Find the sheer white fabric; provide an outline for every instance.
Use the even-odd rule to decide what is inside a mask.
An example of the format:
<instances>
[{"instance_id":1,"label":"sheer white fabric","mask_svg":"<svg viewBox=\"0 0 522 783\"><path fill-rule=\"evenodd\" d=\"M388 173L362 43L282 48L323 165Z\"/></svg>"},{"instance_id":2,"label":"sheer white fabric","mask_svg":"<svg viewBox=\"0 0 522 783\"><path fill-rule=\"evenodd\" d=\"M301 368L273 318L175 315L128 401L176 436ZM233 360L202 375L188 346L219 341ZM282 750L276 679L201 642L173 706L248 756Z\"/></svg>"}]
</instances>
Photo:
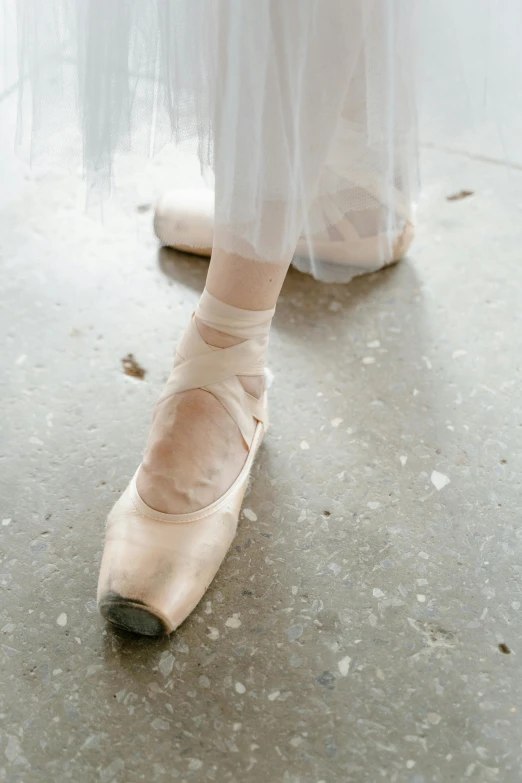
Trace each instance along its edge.
<instances>
[{"instance_id":1,"label":"sheer white fabric","mask_svg":"<svg viewBox=\"0 0 522 783\"><path fill-rule=\"evenodd\" d=\"M431 54L427 70L433 91L442 93L437 62L450 55L457 64L465 26L454 26L454 3L442 0L304 0L2 0L17 5L20 71L24 77L19 117L29 101L33 126L21 125L21 131L31 134L34 159L68 159L81 149L88 183L97 186L110 184L114 152L131 149L152 154L169 141L194 147L204 170L214 172L216 196L214 242L228 251L270 262L291 257L299 237L309 246L308 259L295 260L298 267L324 279L349 280L357 263L350 253L332 252L337 261L324 264L311 250L327 241L332 247L353 235L368 258L363 268L377 268L393 258L398 241L412 222L417 188L417 89L416 43ZM511 13L494 0L464 1L470 16L480 17L485 42L490 25L507 66L496 68L494 52L489 52L483 81L465 85L468 92L487 86L493 64L495 80L522 73L514 47L504 46L506 39L518 45L520 8ZM429 48L430 31L438 26L453 42L446 52ZM418 11L425 22L419 30ZM440 116L445 96L438 104Z\"/></svg>"},{"instance_id":2,"label":"sheer white fabric","mask_svg":"<svg viewBox=\"0 0 522 783\"><path fill-rule=\"evenodd\" d=\"M377 256L385 260L410 215L417 179L416 164L412 4L407 0L388 2L368 0L147 0L44 0L18 0L18 23L21 63L28 77L25 90L31 90L33 155L37 158L67 156L82 145L84 166L91 184L109 183L114 152L131 148L153 152L170 140L195 144L202 166L214 172L216 193L215 242L226 250L261 260L276 261L292 257L299 235L316 236L325 232L335 242L335 226L348 218L358 231L375 236Z\"/></svg>"}]
</instances>

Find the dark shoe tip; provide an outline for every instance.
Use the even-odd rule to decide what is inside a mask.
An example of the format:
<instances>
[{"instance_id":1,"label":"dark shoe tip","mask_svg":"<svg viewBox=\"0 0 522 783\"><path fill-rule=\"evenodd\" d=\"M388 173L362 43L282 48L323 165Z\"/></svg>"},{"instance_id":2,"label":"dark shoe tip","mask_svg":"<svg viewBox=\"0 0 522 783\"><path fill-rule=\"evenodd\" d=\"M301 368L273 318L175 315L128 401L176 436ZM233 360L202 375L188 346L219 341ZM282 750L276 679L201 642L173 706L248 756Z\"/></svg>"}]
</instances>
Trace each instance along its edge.
<instances>
[{"instance_id":1,"label":"dark shoe tip","mask_svg":"<svg viewBox=\"0 0 522 783\"><path fill-rule=\"evenodd\" d=\"M163 620L144 604L138 601L115 596L108 599L102 600L99 605L100 612L105 619L119 628L132 633L153 637L170 633Z\"/></svg>"}]
</instances>

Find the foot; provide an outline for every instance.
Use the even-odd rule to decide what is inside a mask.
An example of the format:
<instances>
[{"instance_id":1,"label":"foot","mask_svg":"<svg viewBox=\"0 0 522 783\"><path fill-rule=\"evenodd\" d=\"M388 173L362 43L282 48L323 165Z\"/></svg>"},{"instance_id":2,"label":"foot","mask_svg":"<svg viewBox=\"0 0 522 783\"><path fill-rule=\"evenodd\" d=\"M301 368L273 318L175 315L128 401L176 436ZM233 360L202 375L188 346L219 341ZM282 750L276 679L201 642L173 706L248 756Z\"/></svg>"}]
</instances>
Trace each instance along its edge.
<instances>
[{"instance_id":1,"label":"foot","mask_svg":"<svg viewBox=\"0 0 522 783\"><path fill-rule=\"evenodd\" d=\"M182 623L202 598L217 572L235 536L241 507L251 468L268 423L268 413L265 395L261 401L253 396L262 389L264 361L274 309L261 311L243 310L221 302L205 291L177 349L176 362L156 409L143 466L117 501L107 518L106 537L98 584L98 605L103 616L112 623L127 630L146 635L170 633Z\"/></svg>"},{"instance_id":2,"label":"foot","mask_svg":"<svg viewBox=\"0 0 522 783\"><path fill-rule=\"evenodd\" d=\"M248 454L248 448L236 423L217 399L211 394L201 389L191 389L168 398L156 406L145 454L137 478L137 489L144 502L153 509L165 513L186 513L199 510L214 502L231 486L241 471ZM199 332L207 344L220 348L226 348L242 341L198 323ZM239 378L246 392L259 399L264 391L264 376L243 376Z\"/></svg>"}]
</instances>

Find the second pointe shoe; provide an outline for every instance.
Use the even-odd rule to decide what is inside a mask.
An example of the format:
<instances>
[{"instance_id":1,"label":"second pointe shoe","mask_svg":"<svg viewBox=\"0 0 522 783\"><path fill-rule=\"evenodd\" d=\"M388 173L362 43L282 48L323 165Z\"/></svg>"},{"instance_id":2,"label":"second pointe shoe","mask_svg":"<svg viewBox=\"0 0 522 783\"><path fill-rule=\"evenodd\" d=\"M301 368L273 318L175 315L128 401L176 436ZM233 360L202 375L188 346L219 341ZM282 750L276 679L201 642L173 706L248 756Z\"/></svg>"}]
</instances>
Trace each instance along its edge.
<instances>
[{"instance_id":1,"label":"second pointe shoe","mask_svg":"<svg viewBox=\"0 0 522 783\"><path fill-rule=\"evenodd\" d=\"M163 404L171 395L192 389L203 389L213 395L225 408L236 423L248 448L248 454L242 470L230 488L214 503L198 511L180 514L162 513L147 506L138 493L135 476L109 515L98 586L98 606L103 616L115 625L132 632L152 636L170 633L182 623L200 601L214 577L235 535L240 511L251 468L268 423L266 392L261 400L246 393L237 375L262 375L270 325L274 310L250 311L232 307L216 299L205 290L195 314L202 323L244 340L230 348L214 349L201 338L194 315L179 345L175 365L158 405Z\"/></svg>"},{"instance_id":2,"label":"second pointe shoe","mask_svg":"<svg viewBox=\"0 0 522 783\"><path fill-rule=\"evenodd\" d=\"M175 190L167 192L161 197L156 206L154 218L154 230L162 245L174 248L184 252L210 257L212 249L214 226L214 193L206 188L188 190Z\"/></svg>"},{"instance_id":3,"label":"second pointe shoe","mask_svg":"<svg viewBox=\"0 0 522 783\"><path fill-rule=\"evenodd\" d=\"M398 262L407 252L414 238L414 226L406 216L402 220L403 227L390 243L389 238L379 233L377 227L372 231L372 219L367 217L363 232L358 232L353 221L346 217L336 225L311 239L311 247L314 258L331 263L356 267L362 270L374 271L376 267L389 265ZM193 254L207 257L211 256L214 226L214 193L207 188L168 191L159 200L155 208L154 230L162 245ZM306 238L300 238L294 255L305 258L310 257L310 246ZM380 217L377 211L374 217L378 224ZM397 197L397 203L402 204L403 199ZM403 207L403 214L409 212Z\"/></svg>"}]
</instances>

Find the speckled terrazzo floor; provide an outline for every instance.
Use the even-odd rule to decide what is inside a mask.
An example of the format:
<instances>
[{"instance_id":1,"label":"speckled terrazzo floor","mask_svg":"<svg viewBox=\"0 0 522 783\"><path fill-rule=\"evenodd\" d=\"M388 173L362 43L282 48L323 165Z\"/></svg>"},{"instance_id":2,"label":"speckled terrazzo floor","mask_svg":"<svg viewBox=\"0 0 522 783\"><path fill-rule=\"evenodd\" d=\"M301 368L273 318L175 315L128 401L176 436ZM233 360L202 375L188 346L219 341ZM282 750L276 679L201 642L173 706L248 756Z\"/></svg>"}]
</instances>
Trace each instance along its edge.
<instances>
[{"instance_id":1,"label":"speckled terrazzo floor","mask_svg":"<svg viewBox=\"0 0 522 783\"><path fill-rule=\"evenodd\" d=\"M256 464L237 540L205 600L175 635L160 641L138 639L107 628L95 608L95 591L105 515L137 466L153 404L167 374L175 340L204 284L206 263L157 248L151 229L150 199L167 183L165 159L149 167L138 184L129 176L120 203L108 206L105 226L84 214L77 177L32 175L17 161L5 160L0 194L1 326L2 340L0 476L0 779L6 783L178 781L329 783L489 781L515 783L521 780L521 665L522 562L521 495L522 453L520 284L522 279L522 172L433 150L424 155L425 181L418 238L407 262L344 287L322 285L294 271L288 277L275 321L269 360L276 379L272 391L272 425ZM144 381L122 373L121 359L130 352L146 370ZM463 188L475 191L470 198L449 202L445 196Z\"/></svg>"}]
</instances>

